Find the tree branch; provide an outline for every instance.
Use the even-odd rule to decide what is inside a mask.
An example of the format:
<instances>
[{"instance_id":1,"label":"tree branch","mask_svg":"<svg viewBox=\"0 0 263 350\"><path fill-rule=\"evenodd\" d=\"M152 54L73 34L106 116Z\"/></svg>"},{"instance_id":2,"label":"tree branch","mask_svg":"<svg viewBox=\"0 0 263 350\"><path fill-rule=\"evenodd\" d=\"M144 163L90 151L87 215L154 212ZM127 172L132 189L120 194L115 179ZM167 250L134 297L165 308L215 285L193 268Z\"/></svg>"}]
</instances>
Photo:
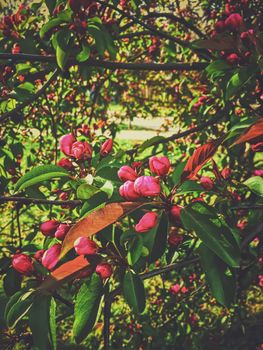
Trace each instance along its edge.
<instances>
[{"instance_id":1,"label":"tree branch","mask_svg":"<svg viewBox=\"0 0 263 350\"><path fill-rule=\"evenodd\" d=\"M146 23L145 23L138 18L125 11L124 11L113 5L100 0L97 0L97 2L104 6L106 6L114 10L123 16L133 21L133 22L138 24L144 28L150 30L153 34L162 38L167 39L173 42L178 44L183 47L192 48L192 44L187 41L182 40L171 35L165 32L159 30Z\"/></svg>"},{"instance_id":2,"label":"tree branch","mask_svg":"<svg viewBox=\"0 0 263 350\"><path fill-rule=\"evenodd\" d=\"M236 210L249 209L247 210L252 209L256 210L259 209L263 209L263 204L245 204L247 205L235 206L230 209L232 210Z\"/></svg>"},{"instance_id":3,"label":"tree branch","mask_svg":"<svg viewBox=\"0 0 263 350\"><path fill-rule=\"evenodd\" d=\"M155 269L153 270L139 275L142 280L145 280L162 274L173 270L176 268L181 269L181 268L195 263L199 261L199 258L195 258L191 259L175 263L168 265L162 268Z\"/></svg>"},{"instance_id":4,"label":"tree branch","mask_svg":"<svg viewBox=\"0 0 263 350\"><path fill-rule=\"evenodd\" d=\"M171 13L165 13L151 12L147 15L143 17L146 18L163 18L161 17L167 18L173 21L177 22L181 24L187 28L194 32L200 37L205 37L205 34L203 33L190 22L192 21L188 21L186 20L182 17L178 17L174 15Z\"/></svg>"},{"instance_id":5,"label":"tree branch","mask_svg":"<svg viewBox=\"0 0 263 350\"><path fill-rule=\"evenodd\" d=\"M180 133L174 134L170 136L160 140L158 140L152 143L149 147L155 146L159 144L162 144L179 139L187 136L196 132L198 132L204 129L205 127L210 126L216 123L225 116L222 114L223 115L216 116L205 122L200 124L199 126L195 127ZM142 145L139 145L135 147L126 151L127 154L131 155L137 152L139 148Z\"/></svg>"},{"instance_id":6,"label":"tree branch","mask_svg":"<svg viewBox=\"0 0 263 350\"><path fill-rule=\"evenodd\" d=\"M46 91L46 90L54 80L55 80L59 73L59 71L60 70L56 69L49 79L46 82L37 92L37 93L25 101L20 104L12 110L4 113L2 115L0 118L0 123L6 121L6 119L7 119L13 116L19 112L20 110L29 105L33 102ZM1 60L1 55L3 54L0 54L0 58Z\"/></svg>"},{"instance_id":7,"label":"tree branch","mask_svg":"<svg viewBox=\"0 0 263 350\"><path fill-rule=\"evenodd\" d=\"M168 71L172 70L183 71L202 71L207 67L208 63L204 62L198 62L186 63L182 62L168 63L130 63L120 62L108 61L97 59L93 59L91 58L86 61L82 63L78 62L75 58L71 57L68 60L68 65L85 65L115 70L121 69L130 70ZM0 59L9 59L16 62L19 61L42 62L49 62L56 63L56 57L53 55L48 55L24 54L0 53Z\"/></svg>"},{"instance_id":8,"label":"tree branch","mask_svg":"<svg viewBox=\"0 0 263 350\"><path fill-rule=\"evenodd\" d=\"M176 269L176 268L181 269L186 266L197 263L199 260L199 258L193 258L188 260L184 260L171 264L170 264L162 268L155 269L149 272L139 274L139 277L143 280L145 280L162 274ZM115 297L116 296L121 293L121 289L122 288L118 287L109 294L109 299L112 301Z\"/></svg>"},{"instance_id":9,"label":"tree branch","mask_svg":"<svg viewBox=\"0 0 263 350\"><path fill-rule=\"evenodd\" d=\"M77 206L82 204L82 201L80 200L64 200L66 201L56 200L41 199L22 197L18 197L12 196L8 197L0 196L0 204L8 202L17 202L23 205L26 204L38 204L57 205L68 205Z\"/></svg>"}]
</instances>

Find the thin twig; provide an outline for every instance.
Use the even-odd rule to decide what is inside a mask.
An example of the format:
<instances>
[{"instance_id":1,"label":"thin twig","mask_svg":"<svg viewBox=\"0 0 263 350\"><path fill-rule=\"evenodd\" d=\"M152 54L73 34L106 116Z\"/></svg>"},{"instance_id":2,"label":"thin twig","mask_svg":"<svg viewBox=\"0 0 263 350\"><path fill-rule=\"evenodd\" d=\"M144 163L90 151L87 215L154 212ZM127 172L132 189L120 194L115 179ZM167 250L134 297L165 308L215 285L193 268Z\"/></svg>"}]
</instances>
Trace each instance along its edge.
<instances>
[{"instance_id":1,"label":"thin twig","mask_svg":"<svg viewBox=\"0 0 263 350\"><path fill-rule=\"evenodd\" d=\"M246 204L244 205L231 207L231 210L235 210L250 209L255 209L255 210L259 209L263 209L263 204Z\"/></svg>"},{"instance_id":2,"label":"thin twig","mask_svg":"<svg viewBox=\"0 0 263 350\"><path fill-rule=\"evenodd\" d=\"M59 73L59 71L60 70L56 69L49 79L46 82L37 92L37 93L22 103L20 104L12 110L4 113L2 115L0 118L0 123L5 121L9 118L15 115L24 108L28 106L33 102L40 96L43 94L53 81L54 80L55 80ZM0 54L0 58L1 60L1 55L3 54Z\"/></svg>"},{"instance_id":3,"label":"thin twig","mask_svg":"<svg viewBox=\"0 0 263 350\"><path fill-rule=\"evenodd\" d=\"M180 133L177 133L165 138L165 137L154 142L149 145L149 147L155 146L161 144L165 144L168 142L176 140L187 136L200 131L204 129L205 127L210 126L216 123L225 116L222 114L223 115L216 116L205 122L200 124L199 126L189 129ZM133 154L137 152L140 147L140 145L138 145L126 151L127 154Z\"/></svg>"},{"instance_id":4,"label":"thin twig","mask_svg":"<svg viewBox=\"0 0 263 350\"><path fill-rule=\"evenodd\" d=\"M251 241L259 234L262 233L263 229L263 222L259 224L254 231L253 231L245 238L241 244L241 250L248 246Z\"/></svg>"},{"instance_id":5,"label":"thin twig","mask_svg":"<svg viewBox=\"0 0 263 350\"><path fill-rule=\"evenodd\" d=\"M108 295L108 291L105 295L104 310L104 326L103 330L104 344L104 350L109 350L110 348L110 325L111 307L111 300L107 297Z\"/></svg>"},{"instance_id":6,"label":"thin twig","mask_svg":"<svg viewBox=\"0 0 263 350\"><path fill-rule=\"evenodd\" d=\"M80 200L63 200L65 201L57 200L39 199L35 198L25 197L18 197L12 196L8 197L0 196L0 205L1 203L10 202L18 202L22 204L38 204L57 205L68 205L77 206L82 204L82 201Z\"/></svg>"},{"instance_id":7,"label":"thin twig","mask_svg":"<svg viewBox=\"0 0 263 350\"><path fill-rule=\"evenodd\" d=\"M110 69L115 70L121 69L130 70L163 71L169 71L173 70L182 71L202 71L207 67L208 63L206 62L193 62L187 63L183 62L167 63L133 63L119 62L89 58L88 60L80 64L74 57L70 57L67 62L69 66L73 65L88 66L98 67ZM0 53L0 59L9 59L14 62L19 61L42 62L49 62L56 63L56 59L55 55L46 55L28 54L24 54Z\"/></svg>"}]
</instances>

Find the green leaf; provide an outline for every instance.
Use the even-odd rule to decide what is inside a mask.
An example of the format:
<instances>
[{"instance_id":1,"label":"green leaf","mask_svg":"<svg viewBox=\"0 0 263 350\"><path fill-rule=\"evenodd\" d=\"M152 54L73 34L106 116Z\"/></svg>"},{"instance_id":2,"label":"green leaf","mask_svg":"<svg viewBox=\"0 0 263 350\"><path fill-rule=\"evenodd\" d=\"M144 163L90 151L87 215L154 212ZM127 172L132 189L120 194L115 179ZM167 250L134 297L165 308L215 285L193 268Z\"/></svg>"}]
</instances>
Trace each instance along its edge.
<instances>
[{"instance_id":1,"label":"green leaf","mask_svg":"<svg viewBox=\"0 0 263 350\"><path fill-rule=\"evenodd\" d=\"M168 221L169 222L166 214L163 210L159 216L158 224L152 229L149 231L142 234L143 241L143 245L149 250L149 254L148 258L149 262L153 262L160 258L164 253L167 245Z\"/></svg>"},{"instance_id":2,"label":"green leaf","mask_svg":"<svg viewBox=\"0 0 263 350\"><path fill-rule=\"evenodd\" d=\"M55 19L51 19L50 21L43 25L41 29L40 30L39 35L40 33L40 38L43 39L45 34L53 28L60 25L62 22L63 24L63 20L59 18L53 18Z\"/></svg>"},{"instance_id":3,"label":"green leaf","mask_svg":"<svg viewBox=\"0 0 263 350\"><path fill-rule=\"evenodd\" d=\"M107 198L108 200L106 193L102 192L99 192L97 193L87 201L84 204L81 209L80 216L81 218L86 216L90 213L96 209L100 208L98 207L102 207L106 204Z\"/></svg>"},{"instance_id":4,"label":"green leaf","mask_svg":"<svg viewBox=\"0 0 263 350\"><path fill-rule=\"evenodd\" d=\"M234 302L236 289L236 282L235 277L229 270L227 265L212 251L202 243L198 248L202 265L205 272L208 283L212 294L220 304L228 307Z\"/></svg>"},{"instance_id":5,"label":"green leaf","mask_svg":"<svg viewBox=\"0 0 263 350\"><path fill-rule=\"evenodd\" d=\"M6 305L4 314L4 318L7 319L7 316L9 312L13 305L15 305L15 304L19 299L25 292L25 290L21 290L17 292L10 297L7 304Z\"/></svg>"},{"instance_id":6,"label":"green leaf","mask_svg":"<svg viewBox=\"0 0 263 350\"><path fill-rule=\"evenodd\" d=\"M77 192L77 197L80 199L88 199L90 198L95 194L99 192L99 189L89 184L82 184L78 187Z\"/></svg>"},{"instance_id":7,"label":"green leaf","mask_svg":"<svg viewBox=\"0 0 263 350\"><path fill-rule=\"evenodd\" d=\"M69 173L64 169L61 167L54 165L41 165L32 169L19 179L15 186L15 190L16 192L21 191L27 187L35 185L44 181L56 178L67 177L69 177Z\"/></svg>"},{"instance_id":8,"label":"green leaf","mask_svg":"<svg viewBox=\"0 0 263 350\"><path fill-rule=\"evenodd\" d=\"M71 34L70 30L66 29L62 29L64 30L59 31L57 35L56 36L56 44L57 42L56 51L56 55L58 66L63 70L64 70L67 60L69 56L70 52L69 42Z\"/></svg>"},{"instance_id":9,"label":"green leaf","mask_svg":"<svg viewBox=\"0 0 263 350\"><path fill-rule=\"evenodd\" d=\"M155 136L147 140L140 145L139 150L141 152L147 148L152 146L159 142L160 141L164 140L166 138L162 136Z\"/></svg>"},{"instance_id":10,"label":"green leaf","mask_svg":"<svg viewBox=\"0 0 263 350\"><path fill-rule=\"evenodd\" d=\"M88 33L95 39L95 45L97 50L100 55L103 55L106 48L106 44L104 38L103 31L98 27L92 24L87 28Z\"/></svg>"},{"instance_id":11,"label":"green leaf","mask_svg":"<svg viewBox=\"0 0 263 350\"><path fill-rule=\"evenodd\" d=\"M225 96L226 100L228 100L237 93L240 89L242 87L252 78L254 74L252 70L247 67L243 68L241 68L232 76L227 85L226 90Z\"/></svg>"},{"instance_id":12,"label":"green leaf","mask_svg":"<svg viewBox=\"0 0 263 350\"><path fill-rule=\"evenodd\" d=\"M32 306L34 301L35 293L34 295L35 290L31 290L19 296L18 300L16 300L16 295L15 293L13 301L15 301L11 307L7 305L8 309L8 312L6 312L6 318L7 326L11 328L14 328L19 321L26 315Z\"/></svg>"},{"instance_id":13,"label":"green leaf","mask_svg":"<svg viewBox=\"0 0 263 350\"><path fill-rule=\"evenodd\" d=\"M227 61L223 60L218 60L214 61L207 66L206 69L205 69L208 74L211 74L215 72L215 71L224 70L228 70L232 68L231 65L228 64Z\"/></svg>"},{"instance_id":14,"label":"green leaf","mask_svg":"<svg viewBox=\"0 0 263 350\"><path fill-rule=\"evenodd\" d=\"M18 99L22 101L26 100L32 97L32 95L35 91L35 87L32 83L28 82L25 82L25 83L18 85L14 90L17 96L17 100Z\"/></svg>"},{"instance_id":15,"label":"green leaf","mask_svg":"<svg viewBox=\"0 0 263 350\"><path fill-rule=\"evenodd\" d=\"M204 188L199 184L194 181L188 180L189 181L185 181L178 189L177 191L178 195L180 193L199 192L204 192Z\"/></svg>"},{"instance_id":16,"label":"green leaf","mask_svg":"<svg viewBox=\"0 0 263 350\"><path fill-rule=\"evenodd\" d=\"M123 283L123 293L124 297L129 305L133 310L136 313L141 313L144 311L146 303L145 302L145 292L143 283L139 276L131 271L127 270L124 276Z\"/></svg>"},{"instance_id":17,"label":"green leaf","mask_svg":"<svg viewBox=\"0 0 263 350\"><path fill-rule=\"evenodd\" d=\"M52 350L56 349L56 339L55 335L56 329L55 322L55 302L53 298L49 295L38 295L35 299L33 304L29 312L29 325L32 332L33 340L35 346L40 350ZM51 323L52 325L52 335L51 332Z\"/></svg>"},{"instance_id":18,"label":"green leaf","mask_svg":"<svg viewBox=\"0 0 263 350\"><path fill-rule=\"evenodd\" d=\"M101 191L107 194L108 198L111 198L113 194L114 190L114 187L111 181L107 180L104 184L100 189L100 191Z\"/></svg>"},{"instance_id":19,"label":"green leaf","mask_svg":"<svg viewBox=\"0 0 263 350\"><path fill-rule=\"evenodd\" d=\"M244 185L248 187L251 191L260 196L263 196L263 178L259 176L254 176L250 178L243 182Z\"/></svg>"},{"instance_id":20,"label":"green leaf","mask_svg":"<svg viewBox=\"0 0 263 350\"><path fill-rule=\"evenodd\" d=\"M45 0L45 3L48 9L50 14L52 14L56 6L56 0Z\"/></svg>"},{"instance_id":21,"label":"green leaf","mask_svg":"<svg viewBox=\"0 0 263 350\"><path fill-rule=\"evenodd\" d=\"M21 289L21 283L22 279L20 274L15 270L12 268L10 268L7 272L3 280L3 284L4 290L7 296L10 296L17 292L17 291Z\"/></svg>"},{"instance_id":22,"label":"green leaf","mask_svg":"<svg viewBox=\"0 0 263 350\"><path fill-rule=\"evenodd\" d=\"M89 58L90 54L90 48L87 43L82 43L82 50L77 54L76 58L79 62L83 62L87 60Z\"/></svg>"},{"instance_id":23,"label":"green leaf","mask_svg":"<svg viewBox=\"0 0 263 350\"><path fill-rule=\"evenodd\" d=\"M172 178L174 185L177 185L180 181L181 176L184 170L185 166L187 162L188 161L183 161L185 162L180 162L174 169L172 176Z\"/></svg>"},{"instance_id":24,"label":"green leaf","mask_svg":"<svg viewBox=\"0 0 263 350\"><path fill-rule=\"evenodd\" d=\"M138 260L141 256L143 249L143 240L141 236L137 234L134 234L132 238L129 240L128 245L128 253L127 258L128 262L130 265L134 265Z\"/></svg>"},{"instance_id":25,"label":"green leaf","mask_svg":"<svg viewBox=\"0 0 263 350\"><path fill-rule=\"evenodd\" d=\"M120 181L118 177L117 173L119 169L119 167L114 167L116 166L110 167L111 166L107 166L103 167L98 170L97 169L96 176L102 177L101 178L109 180L118 182Z\"/></svg>"},{"instance_id":26,"label":"green leaf","mask_svg":"<svg viewBox=\"0 0 263 350\"><path fill-rule=\"evenodd\" d=\"M99 276L95 273L91 276L90 280L82 285L78 293L75 306L75 311L74 313L75 317L73 327L73 331L74 337L77 343L79 343L86 338L86 337L93 328L97 321L100 315L101 308L101 304L103 299L103 285Z\"/></svg>"},{"instance_id":27,"label":"green leaf","mask_svg":"<svg viewBox=\"0 0 263 350\"><path fill-rule=\"evenodd\" d=\"M181 212L181 219L185 228L189 230L193 230L206 246L209 248L228 265L234 267L238 267L240 258L240 250L234 238L230 229L218 216L213 213L213 210L209 211L205 206L203 206L199 203L193 203L195 204L185 207ZM200 212L200 208L202 208L203 212Z\"/></svg>"}]
</instances>

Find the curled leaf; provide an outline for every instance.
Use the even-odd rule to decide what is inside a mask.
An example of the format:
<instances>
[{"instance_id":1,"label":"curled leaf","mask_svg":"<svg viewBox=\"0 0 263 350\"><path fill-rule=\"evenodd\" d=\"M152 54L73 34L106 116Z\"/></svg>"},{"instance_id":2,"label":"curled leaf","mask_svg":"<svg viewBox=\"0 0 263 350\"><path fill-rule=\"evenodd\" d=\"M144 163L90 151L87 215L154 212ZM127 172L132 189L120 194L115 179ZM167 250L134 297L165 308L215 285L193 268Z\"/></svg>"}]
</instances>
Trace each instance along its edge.
<instances>
[{"instance_id":1,"label":"curled leaf","mask_svg":"<svg viewBox=\"0 0 263 350\"><path fill-rule=\"evenodd\" d=\"M73 279L76 278L79 273L80 272L87 269L89 266L89 262L83 257L85 256L78 256L78 257L65 263L56 269L45 279L41 285L40 284L39 290L52 290L57 289L60 285Z\"/></svg>"},{"instance_id":2,"label":"curled leaf","mask_svg":"<svg viewBox=\"0 0 263 350\"><path fill-rule=\"evenodd\" d=\"M115 222L121 217L125 215L129 212L135 209L144 203L138 202L125 202L123 203L112 203L108 204L104 207L94 211L90 214L72 226L65 238L62 246L61 253L60 257L63 257L73 246L76 239L80 237L88 237L100 231L111 224Z\"/></svg>"},{"instance_id":3,"label":"curled leaf","mask_svg":"<svg viewBox=\"0 0 263 350\"><path fill-rule=\"evenodd\" d=\"M255 143L263 141L263 118L261 118L248 128L243 135L242 135L232 144L235 145L245 142Z\"/></svg>"},{"instance_id":4,"label":"curled leaf","mask_svg":"<svg viewBox=\"0 0 263 350\"><path fill-rule=\"evenodd\" d=\"M181 176L181 182L185 181L186 179L190 179L194 177L198 172L206 163L207 161L211 159L217 150L218 146L222 143L222 138L219 139L215 140L214 140L203 145L199 147L195 150L193 154L188 160Z\"/></svg>"}]
</instances>

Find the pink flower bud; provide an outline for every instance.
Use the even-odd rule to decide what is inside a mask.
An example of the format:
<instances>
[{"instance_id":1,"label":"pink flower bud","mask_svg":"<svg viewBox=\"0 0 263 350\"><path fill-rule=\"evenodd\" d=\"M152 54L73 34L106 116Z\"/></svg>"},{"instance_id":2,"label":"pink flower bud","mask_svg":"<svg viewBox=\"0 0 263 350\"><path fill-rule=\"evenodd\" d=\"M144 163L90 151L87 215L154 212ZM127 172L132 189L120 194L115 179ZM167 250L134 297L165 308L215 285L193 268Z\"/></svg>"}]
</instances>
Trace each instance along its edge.
<instances>
[{"instance_id":1,"label":"pink flower bud","mask_svg":"<svg viewBox=\"0 0 263 350\"><path fill-rule=\"evenodd\" d=\"M174 232L170 234L168 238L168 242L170 246L174 246L174 247L179 245L181 244L183 240L183 236L177 233L178 232Z\"/></svg>"},{"instance_id":2,"label":"pink flower bud","mask_svg":"<svg viewBox=\"0 0 263 350\"><path fill-rule=\"evenodd\" d=\"M232 13L225 21L225 24L230 30L237 31L241 30L244 26L244 23L243 18L240 14L236 13Z\"/></svg>"},{"instance_id":3,"label":"pink flower bud","mask_svg":"<svg viewBox=\"0 0 263 350\"><path fill-rule=\"evenodd\" d=\"M145 197L148 196L152 197L160 195L161 189L159 181L159 180L151 176L141 176L135 180L134 186L134 190L140 195Z\"/></svg>"},{"instance_id":4,"label":"pink flower bud","mask_svg":"<svg viewBox=\"0 0 263 350\"><path fill-rule=\"evenodd\" d=\"M230 178L231 174L231 172L232 172L230 168L226 167L221 171L222 178L223 177L226 181L226 179Z\"/></svg>"},{"instance_id":5,"label":"pink flower bud","mask_svg":"<svg viewBox=\"0 0 263 350\"><path fill-rule=\"evenodd\" d=\"M248 31L244 31L246 32L242 32L240 35L240 39L245 43L248 43L250 40L251 35L250 34Z\"/></svg>"},{"instance_id":6,"label":"pink flower bud","mask_svg":"<svg viewBox=\"0 0 263 350\"><path fill-rule=\"evenodd\" d=\"M44 255L45 251L46 250L43 249L39 250L34 254L34 258L40 262L42 261L43 253Z\"/></svg>"},{"instance_id":7,"label":"pink flower bud","mask_svg":"<svg viewBox=\"0 0 263 350\"><path fill-rule=\"evenodd\" d=\"M64 169L69 170L73 170L74 168L74 166L71 161L67 158L62 158L58 161L57 165L64 168Z\"/></svg>"},{"instance_id":8,"label":"pink flower bud","mask_svg":"<svg viewBox=\"0 0 263 350\"><path fill-rule=\"evenodd\" d=\"M65 155L70 156L71 156L71 152L72 146L73 144L76 140L74 136L75 135L69 134L65 134L67 135L62 136L59 142L59 145L60 149Z\"/></svg>"},{"instance_id":9,"label":"pink flower bud","mask_svg":"<svg viewBox=\"0 0 263 350\"><path fill-rule=\"evenodd\" d=\"M135 228L136 232L146 232L156 226L158 220L158 216L156 212L149 212L145 214L136 225Z\"/></svg>"},{"instance_id":10,"label":"pink flower bud","mask_svg":"<svg viewBox=\"0 0 263 350\"><path fill-rule=\"evenodd\" d=\"M259 286L262 287L263 287L263 275L258 275L259 282Z\"/></svg>"},{"instance_id":11,"label":"pink flower bud","mask_svg":"<svg viewBox=\"0 0 263 350\"><path fill-rule=\"evenodd\" d=\"M226 27L225 22L221 20L221 21L216 22L214 27L216 32L219 33L225 31Z\"/></svg>"},{"instance_id":12,"label":"pink flower bud","mask_svg":"<svg viewBox=\"0 0 263 350\"><path fill-rule=\"evenodd\" d=\"M109 278L112 274L113 273L111 265L110 265L107 263L100 263L102 264L98 264L96 268L96 273L102 278L100 279L105 279Z\"/></svg>"},{"instance_id":13,"label":"pink flower bud","mask_svg":"<svg viewBox=\"0 0 263 350\"><path fill-rule=\"evenodd\" d=\"M181 289L181 293L184 294L186 294L187 293L189 289L187 287L183 286Z\"/></svg>"},{"instance_id":14,"label":"pink flower bud","mask_svg":"<svg viewBox=\"0 0 263 350\"><path fill-rule=\"evenodd\" d=\"M59 222L55 220L50 220L45 222L40 225L40 230L44 236L53 236L55 233L59 225Z\"/></svg>"},{"instance_id":15,"label":"pink flower bud","mask_svg":"<svg viewBox=\"0 0 263 350\"><path fill-rule=\"evenodd\" d=\"M137 169L141 167L143 164L143 162L141 161L137 161L132 163L132 167L133 169Z\"/></svg>"},{"instance_id":16,"label":"pink flower bud","mask_svg":"<svg viewBox=\"0 0 263 350\"><path fill-rule=\"evenodd\" d=\"M206 176L202 176L200 179L200 183L201 185L204 189L209 191L212 190L213 186L214 186L214 182L210 178Z\"/></svg>"},{"instance_id":17,"label":"pink flower bud","mask_svg":"<svg viewBox=\"0 0 263 350\"><path fill-rule=\"evenodd\" d=\"M178 294L181 288L179 284L178 283L173 285L170 287L170 292L173 294Z\"/></svg>"},{"instance_id":18,"label":"pink flower bud","mask_svg":"<svg viewBox=\"0 0 263 350\"><path fill-rule=\"evenodd\" d=\"M182 208L182 207L177 205L173 205L169 213L169 216L172 223L177 226L177 225L181 225L181 219L180 215Z\"/></svg>"},{"instance_id":19,"label":"pink flower bud","mask_svg":"<svg viewBox=\"0 0 263 350\"><path fill-rule=\"evenodd\" d=\"M97 244L93 241L86 237L79 237L79 238L75 240L74 245L75 250L78 255L93 255L97 254L98 248Z\"/></svg>"},{"instance_id":20,"label":"pink flower bud","mask_svg":"<svg viewBox=\"0 0 263 350\"><path fill-rule=\"evenodd\" d=\"M239 62L239 58L237 54L233 53L231 54L229 54L226 59L229 64L237 64Z\"/></svg>"},{"instance_id":21,"label":"pink flower bud","mask_svg":"<svg viewBox=\"0 0 263 350\"><path fill-rule=\"evenodd\" d=\"M17 54L21 52L21 48L19 44L18 43L14 43L16 44L13 44L12 50L12 54Z\"/></svg>"},{"instance_id":22,"label":"pink flower bud","mask_svg":"<svg viewBox=\"0 0 263 350\"><path fill-rule=\"evenodd\" d=\"M100 155L103 157L107 156L108 154L112 152L113 145L113 141L112 139L108 139L108 140L104 142L101 146L100 151Z\"/></svg>"},{"instance_id":23,"label":"pink flower bud","mask_svg":"<svg viewBox=\"0 0 263 350\"><path fill-rule=\"evenodd\" d=\"M17 253L19 254L15 254L12 259L12 267L18 272L24 275L29 275L34 271L33 262L30 256L27 255L22 253Z\"/></svg>"},{"instance_id":24,"label":"pink flower bud","mask_svg":"<svg viewBox=\"0 0 263 350\"><path fill-rule=\"evenodd\" d=\"M72 156L79 160L82 159L82 160L91 159L92 155L92 149L90 145L85 141L84 142L78 141L77 141L72 144L71 153Z\"/></svg>"},{"instance_id":25,"label":"pink flower bud","mask_svg":"<svg viewBox=\"0 0 263 350\"><path fill-rule=\"evenodd\" d=\"M252 175L257 176L263 177L263 170L259 169L257 169L253 171L252 174Z\"/></svg>"},{"instance_id":26,"label":"pink flower bud","mask_svg":"<svg viewBox=\"0 0 263 350\"><path fill-rule=\"evenodd\" d=\"M240 230L244 230L247 224L247 221L245 220L240 220L236 225L236 227L240 229Z\"/></svg>"},{"instance_id":27,"label":"pink flower bud","mask_svg":"<svg viewBox=\"0 0 263 350\"><path fill-rule=\"evenodd\" d=\"M166 157L158 157L154 156L149 159L149 164L150 170L154 173L159 176L166 176L169 171L171 165L169 159Z\"/></svg>"},{"instance_id":28,"label":"pink flower bud","mask_svg":"<svg viewBox=\"0 0 263 350\"><path fill-rule=\"evenodd\" d=\"M121 187L120 185L119 191L120 195L124 198L129 201L134 201L140 198L140 196L134 189L134 182L130 181L126 181Z\"/></svg>"},{"instance_id":29,"label":"pink flower bud","mask_svg":"<svg viewBox=\"0 0 263 350\"><path fill-rule=\"evenodd\" d=\"M48 269L48 270L52 270L55 267L59 260L59 256L61 251L61 244L58 243L54 245L44 252L42 259L42 265Z\"/></svg>"},{"instance_id":30,"label":"pink flower bud","mask_svg":"<svg viewBox=\"0 0 263 350\"><path fill-rule=\"evenodd\" d=\"M134 181L136 180L138 176L134 169L129 166L125 165L120 168L118 172L118 177L119 177L121 181L128 181L126 180Z\"/></svg>"},{"instance_id":31,"label":"pink flower bud","mask_svg":"<svg viewBox=\"0 0 263 350\"><path fill-rule=\"evenodd\" d=\"M63 241L66 235L70 228L70 225L63 223L61 223L58 227L55 233L55 237L59 240Z\"/></svg>"}]
</instances>

